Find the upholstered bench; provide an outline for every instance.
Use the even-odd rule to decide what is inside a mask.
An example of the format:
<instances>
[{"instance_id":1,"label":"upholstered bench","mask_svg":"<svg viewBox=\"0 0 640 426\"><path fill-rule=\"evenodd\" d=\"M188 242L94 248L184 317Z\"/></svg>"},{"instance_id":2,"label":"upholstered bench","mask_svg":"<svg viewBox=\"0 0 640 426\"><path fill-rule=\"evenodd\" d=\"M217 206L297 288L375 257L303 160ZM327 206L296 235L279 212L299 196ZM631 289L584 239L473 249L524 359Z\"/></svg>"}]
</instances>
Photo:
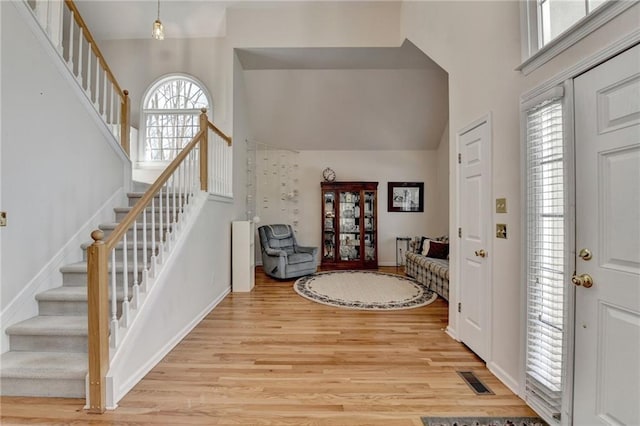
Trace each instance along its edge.
<instances>
[{"instance_id":1,"label":"upholstered bench","mask_svg":"<svg viewBox=\"0 0 640 426\"><path fill-rule=\"evenodd\" d=\"M444 259L428 257L419 253L407 252L405 255L406 259L405 266L405 273L419 282L423 284L443 298L448 301L449 285L449 263L448 256ZM448 243L448 237L440 237L433 240L436 241Z\"/></svg>"}]
</instances>

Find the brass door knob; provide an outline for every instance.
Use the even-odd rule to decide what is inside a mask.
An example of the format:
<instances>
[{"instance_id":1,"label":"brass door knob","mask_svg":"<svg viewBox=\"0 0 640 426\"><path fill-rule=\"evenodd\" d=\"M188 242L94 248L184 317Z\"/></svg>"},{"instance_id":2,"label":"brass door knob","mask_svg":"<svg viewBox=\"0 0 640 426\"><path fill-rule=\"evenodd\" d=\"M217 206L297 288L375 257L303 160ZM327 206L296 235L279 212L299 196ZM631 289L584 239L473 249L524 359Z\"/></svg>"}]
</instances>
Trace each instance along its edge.
<instances>
[{"instance_id":1,"label":"brass door knob","mask_svg":"<svg viewBox=\"0 0 640 426\"><path fill-rule=\"evenodd\" d=\"M480 249L480 250L475 251L475 256L476 256L480 257L485 258L487 254L485 250L484 249Z\"/></svg>"},{"instance_id":2,"label":"brass door knob","mask_svg":"<svg viewBox=\"0 0 640 426\"><path fill-rule=\"evenodd\" d=\"M586 248L582 248L579 253L579 257L586 261L591 260L592 258L592 254L590 250Z\"/></svg>"},{"instance_id":3,"label":"brass door knob","mask_svg":"<svg viewBox=\"0 0 640 426\"><path fill-rule=\"evenodd\" d=\"M585 288L589 288L593 286L594 283L592 277L588 274L584 274L580 275L574 275L572 278L572 283L577 286L581 286Z\"/></svg>"}]
</instances>

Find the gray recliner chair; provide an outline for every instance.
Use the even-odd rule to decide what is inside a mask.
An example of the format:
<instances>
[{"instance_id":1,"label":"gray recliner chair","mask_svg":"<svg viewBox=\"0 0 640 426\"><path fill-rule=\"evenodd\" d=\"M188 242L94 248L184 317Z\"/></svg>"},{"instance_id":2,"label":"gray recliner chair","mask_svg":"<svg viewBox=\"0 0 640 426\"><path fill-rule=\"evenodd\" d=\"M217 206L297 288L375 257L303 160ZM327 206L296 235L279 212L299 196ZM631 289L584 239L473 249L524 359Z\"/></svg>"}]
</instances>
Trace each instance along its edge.
<instances>
[{"instance_id":1,"label":"gray recliner chair","mask_svg":"<svg viewBox=\"0 0 640 426\"><path fill-rule=\"evenodd\" d=\"M297 244L294 232L291 225L279 224L260 226L258 229L261 247L263 267L267 275L279 279L286 279L298 277L315 273L317 269L317 247L304 247Z\"/></svg>"}]
</instances>

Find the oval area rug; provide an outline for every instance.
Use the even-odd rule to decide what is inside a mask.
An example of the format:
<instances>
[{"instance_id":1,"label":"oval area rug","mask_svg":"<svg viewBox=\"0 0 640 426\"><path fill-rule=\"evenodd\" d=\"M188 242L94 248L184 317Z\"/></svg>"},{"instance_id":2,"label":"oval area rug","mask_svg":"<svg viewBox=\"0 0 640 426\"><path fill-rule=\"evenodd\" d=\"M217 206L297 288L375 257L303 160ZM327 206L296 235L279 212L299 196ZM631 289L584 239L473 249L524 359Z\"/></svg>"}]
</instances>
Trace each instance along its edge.
<instances>
[{"instance_id":1,"label":"oval area rug","mask_svg":"<svg viewBox=\"0 0 640 426\"><path fill-rule=\"evenodd\" d=\"M332 306L364 310L397 310L414 308L427 305L436 300L437 294L422 284L407 277L373 271L349 271L336 271L322 272L300 278L293 285L295 291L300 295L312 301Z\"/></svg>"}]
</instances>

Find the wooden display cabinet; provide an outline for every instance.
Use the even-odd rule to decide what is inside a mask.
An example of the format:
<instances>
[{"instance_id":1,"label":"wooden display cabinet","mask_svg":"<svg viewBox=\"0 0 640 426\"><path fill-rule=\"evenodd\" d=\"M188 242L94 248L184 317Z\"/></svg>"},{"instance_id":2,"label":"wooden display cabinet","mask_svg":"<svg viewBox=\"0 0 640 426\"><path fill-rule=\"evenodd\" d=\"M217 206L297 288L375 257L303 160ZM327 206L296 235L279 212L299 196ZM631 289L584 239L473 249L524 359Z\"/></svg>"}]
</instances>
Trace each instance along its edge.
<instances>
[{"instance_id":1,"label":"wooden display cabinet","mask_svg":"<svg viewBox=\"0 0 640 426\"><path fill-rule=\"evenodd\" d=\"M374 269L378 267L377 244L377 182L321 182L322 200L322 267L330 269Z\"/></svg>"}]
</instances>

